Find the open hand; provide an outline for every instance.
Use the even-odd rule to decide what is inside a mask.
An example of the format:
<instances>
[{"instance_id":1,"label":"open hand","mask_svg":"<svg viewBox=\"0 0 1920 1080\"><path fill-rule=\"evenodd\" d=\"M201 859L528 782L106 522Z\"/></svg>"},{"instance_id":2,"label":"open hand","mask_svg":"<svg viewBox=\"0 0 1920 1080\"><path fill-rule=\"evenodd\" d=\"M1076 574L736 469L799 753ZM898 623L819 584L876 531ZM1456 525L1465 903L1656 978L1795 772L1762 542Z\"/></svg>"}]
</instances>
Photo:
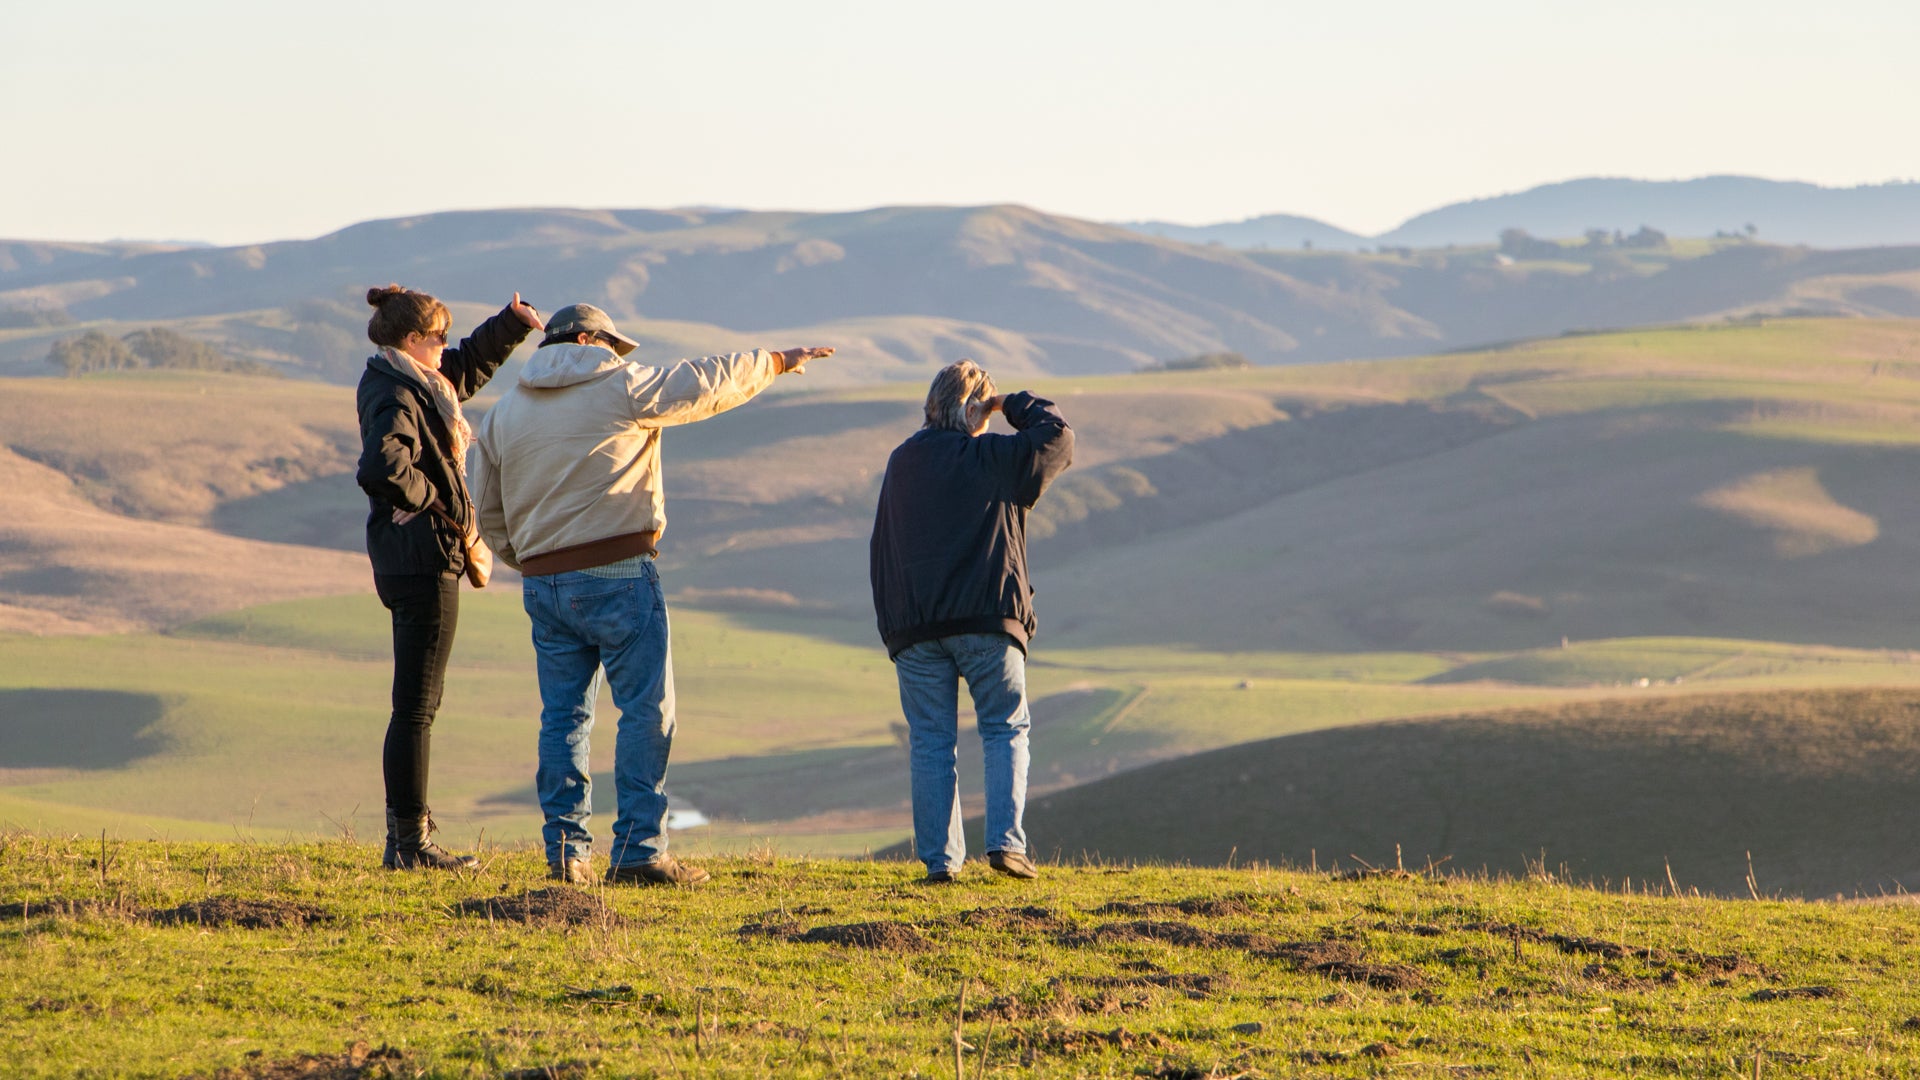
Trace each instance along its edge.
<instances>
[{"instance_id":1,"label":"open hand","mask_svg":"<svg viewBox=\"0 0 1920 1080\"><path fill-rule=\"evenodd\" d=\"M520 294L516 292L508 309L524 324L532 330L545 330L544 323L536 309L531 305L522 301Z\"/></svg>"},{"instance_id":2,"label":"open hand","mask_svg":"<svg viewBox=\"0 0 1920 1080\"><path fill-rule=\"evenodd\" d=\"M836 350L832 347L802 347L780 351L774 354L782 360L782 373L804 373L806 364L809 360L820 359L833 355Z\"/></svg>"}]
</instances>

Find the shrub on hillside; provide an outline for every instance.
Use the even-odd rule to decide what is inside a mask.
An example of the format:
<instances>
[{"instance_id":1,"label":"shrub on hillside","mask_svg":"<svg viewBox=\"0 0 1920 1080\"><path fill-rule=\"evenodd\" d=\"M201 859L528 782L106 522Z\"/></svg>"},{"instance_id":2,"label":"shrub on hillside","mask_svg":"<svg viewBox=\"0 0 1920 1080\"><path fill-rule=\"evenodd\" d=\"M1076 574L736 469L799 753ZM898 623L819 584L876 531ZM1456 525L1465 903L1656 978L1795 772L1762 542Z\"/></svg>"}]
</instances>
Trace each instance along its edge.
<instances>
[{"instance_id":1,"label":"shrub on hillside","mask_svg":"<svg viewBox=\"0 0 1920 1080\"><path fill-rule=\"evenodd\" d=\"M49 352L48 360L71 377L95 372L136 369L145 366L143 360L124 342L96 330L92 330L76 337L56 341Z\"/></svg>"},{"instance_id":2,"label":"shrub on hillside","mask_svg":"<svg viewBox=\"0 0 1920 1080\"><path fill-rule=\"evenodd\" d=\"M1252 364L1245 356L1236 352L1214 352L1167 360L1146 366L1141 370L1156 371L1236 370L1251 368Z\"/></svg>"},{"instance_id":3,"label":"shrub on hillside","mask_svg":"<svg viewBox=\"0 0 1920 1080\"><path fill-rule=\"evenodd\" d=\"M133 332L117 340L97 330L56 342L47 359L70 376L106 371L141 369L197 370L256 375L278 375L274 368L256 361L228 357L204 342L163 327L151 327Z\"/></svg>"},{"instance_id":4,"label":"shrub on hillside","mask_svg":"<svg viewBox=\"0 0 1920 1080\"><path fill-rule=\"evenodd\" d=\"M1517 260L1544 260L1564 258L1567 252L1555 241L1536 238L1522 228L1506 228L1499 233L1500 253Z\"/></svg>"},{"instance_id":5,"label":"shrub on hillside","mask_svg":"<svg viewBox=\"0 0 1920 1080\"><path fill-rule=\"evenodd\" d=\"M1666 249L1669 245L1667 234L1643 224L1639 230L1623 239L1620 245L1629 248L1652 249Z\"/></svg>"}]
</instances>

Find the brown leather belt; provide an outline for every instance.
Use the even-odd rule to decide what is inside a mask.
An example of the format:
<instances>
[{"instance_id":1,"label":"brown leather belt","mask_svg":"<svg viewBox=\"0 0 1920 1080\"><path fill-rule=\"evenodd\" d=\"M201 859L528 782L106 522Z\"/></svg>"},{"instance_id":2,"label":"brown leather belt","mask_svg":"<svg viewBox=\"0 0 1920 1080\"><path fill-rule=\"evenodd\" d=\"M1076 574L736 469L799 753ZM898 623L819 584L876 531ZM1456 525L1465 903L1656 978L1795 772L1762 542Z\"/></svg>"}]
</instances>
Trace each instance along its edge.
<instances>
[{"instance_id":1,"label":"brown leather belt","mask_svg":"<svg viewBox=\"0 0 1920 1080\"><path fill-rule=\"evenodd\" d=\"M647 531L616 536L567 547L521 559L520 571L523 576L542 576L597 567L642 555L657 557L657 532Z\"/></svg>"}]
</instances>

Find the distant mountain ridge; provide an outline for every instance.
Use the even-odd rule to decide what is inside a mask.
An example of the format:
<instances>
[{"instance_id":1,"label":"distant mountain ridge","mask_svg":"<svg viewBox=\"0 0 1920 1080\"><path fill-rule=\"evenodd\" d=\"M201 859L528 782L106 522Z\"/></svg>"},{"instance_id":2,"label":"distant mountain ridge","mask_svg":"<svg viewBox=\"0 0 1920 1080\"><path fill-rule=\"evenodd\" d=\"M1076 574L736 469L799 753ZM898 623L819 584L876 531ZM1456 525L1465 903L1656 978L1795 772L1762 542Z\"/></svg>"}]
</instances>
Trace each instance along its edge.
<instances>
[{"instance_id":1,"label":"distant mountain ridge","mask_svg":"<svg viewBox=\"0 0 1920 1080\"><path fill-rule=\"evenodd\" d=\"M608 309L642 344L647 360L813 341L841 349L814 384L926 378L935 367L968 356L1007 374L1079 375L1132 371L1177 358L1234 352L1259 365L1401 356L1587 330L1777 314L1883 317L1920 316L1920 246L1814 251L1746 237L1650 245L1541 243L1503 254L1484 242L1467 249L1356 253L1193 243L1009 205L965 207L897 206L842 213L538 208L451 212L362 223L316 239L224 248L0 241L0 374L55 374L47 359L55 341L94 329L116 336L158 325L205 342L231 357L330 382L354 382L366 357L364 289L393 280L426 289L451 303L467 327L519 290L546 309L585 299ZM1496 207L1473 205L1481 221L1506 221ZM1267 222L1298 233L1304 218Z\"/></svg>"},{"instance_id":2,"label":"distant mountain ridge","mask_svg":"<svg viewBox=\"0 0 1920 1080\"><path fill-rule=\"evenodd\" d=\"M1370 238L1313 219L1278 213L1236 222L1187 227L1163 222L1122 223L1124 227L1152 235L1243 248L1299 248L1309 239L1315 248L1347 250L1378 246L1425 248L1494 243L1503 228L1520 228L1540 237L1579 237L1591 228L1630 233L1645 225L1679 238L1741 232L1753 224L1761 241L1825 248L1869 247L1920 243L1920 182L1897 182L1841 188L1723 174L1675 182L1594 177L1543 185L1523 191L1447 205L1415 216L1394 229Z\"/></svg>"}]
</instances>

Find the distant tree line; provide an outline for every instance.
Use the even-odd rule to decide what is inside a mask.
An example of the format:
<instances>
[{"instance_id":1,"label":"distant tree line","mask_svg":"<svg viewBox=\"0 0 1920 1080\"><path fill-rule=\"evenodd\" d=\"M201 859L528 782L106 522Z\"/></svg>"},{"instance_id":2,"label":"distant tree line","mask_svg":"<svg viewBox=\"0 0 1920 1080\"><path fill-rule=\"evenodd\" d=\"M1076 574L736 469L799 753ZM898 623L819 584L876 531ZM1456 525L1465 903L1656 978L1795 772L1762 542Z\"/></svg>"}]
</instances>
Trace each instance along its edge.
<instances>
[{"instance_id":1,"label":"distant tree line","mask_svg":"<svg viewBox=\"0 0 1920 1080\"><path fill-rule=\"evenodd\" d=\"M0 306L0 329L30 329L71 325L75 321L64 308L56 304L43 304L37 303L30 306Z\"/></svg>"},{"instance_id":2,"label":"distant tree line","mask_svg":"<svg viewBox=\"0 0 1920 1080\"><path fill-rule=\"evenodd\" d=\"M70 377L98 372L149 369L194 370L256 375L278 376L279 372L270 366L253 360L228 357L204 342L163 327L150 327L116 338L97 330L54 342L47 359Z\"/></svg>"},{"instance_id":3,"label":"distant tree line","mask_svg":"<svg viewBox=\"0 0 1920 1080\"><path fill-rule=\"evenodd\" d=\"M1166 360L1151 364L1141 369L1145 371L1176 371L1231 370L1252 368L1253 364L1243 355L1236 352L1213 352Z\"/></svg>"},{"instance_id":4,"label":"distant tree line","mask_svg":"<svg viewBox=\"0 0 1920 1080\"><path fill-rule=\"evenodd\" d=\"M1536 238L1523 228L1506 228L1499 233L1499 253L1517 260L1545 260L1564 259L1574 253L1590 254L1612 248L1651 250L1666 250L1669 245L1667 234L1644 224L1633 234L1624 234L1618 229L1610 230L1598 228L1585 230L1582 247L1572 249L1553 240Z\"/></svg>"}]
</instances>

